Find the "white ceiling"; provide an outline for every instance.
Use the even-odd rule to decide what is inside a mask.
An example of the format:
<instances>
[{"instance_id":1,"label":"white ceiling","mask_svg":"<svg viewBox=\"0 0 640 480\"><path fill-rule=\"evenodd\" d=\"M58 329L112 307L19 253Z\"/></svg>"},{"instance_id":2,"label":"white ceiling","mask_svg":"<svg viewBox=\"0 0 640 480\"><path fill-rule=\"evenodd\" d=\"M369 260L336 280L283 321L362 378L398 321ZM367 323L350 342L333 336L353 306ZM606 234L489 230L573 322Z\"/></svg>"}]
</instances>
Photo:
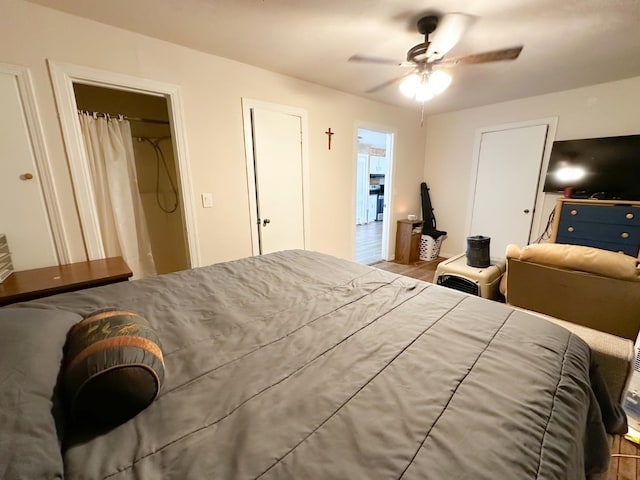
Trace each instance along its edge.
<instances>
[{"instance_id":1,"label":"white ceiling","mask_svg":"<svg viewBox=\"0 0 640 480\"><path fill-rule=\"evenodd\" d=\"M640 0L441 0L420 2L410 0L45 0L28 1L179 44L375 100L402 106L419 107L401 96L395 85L369 95L363 93L370 88L404 73L401 67L350 63L346 60L355 53L404 60L407 49L423 40L414 23L426 13L462 12L477 17L449 57L521 45L525 47L517 61L477 65L462 65L450 70L454 82L448 90L425 105L425 114L455 110L631 77L640 76Z\"/></svg>"}]
</instances>

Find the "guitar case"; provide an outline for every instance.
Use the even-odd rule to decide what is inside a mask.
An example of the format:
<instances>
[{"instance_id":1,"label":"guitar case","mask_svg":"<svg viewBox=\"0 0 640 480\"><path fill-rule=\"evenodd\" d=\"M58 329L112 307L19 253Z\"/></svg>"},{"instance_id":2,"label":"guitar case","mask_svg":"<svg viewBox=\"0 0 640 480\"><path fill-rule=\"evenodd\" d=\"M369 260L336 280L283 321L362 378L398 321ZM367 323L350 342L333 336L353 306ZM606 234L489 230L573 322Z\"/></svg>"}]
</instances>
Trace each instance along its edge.
<instances>
[{"instance_id":1,"label":"guitar case","mask_svg":"<svg viewBox=\"0 0 640 480\"><path fill-rule=\"evenodd\" d=\"M426 183L422 181L421 186L421 193L423 216L423 220L422 235L427 235L436 240L440 237L448 233L437 229L436 220L429 193L429 189Z\"/></svg>"}]
</instances>

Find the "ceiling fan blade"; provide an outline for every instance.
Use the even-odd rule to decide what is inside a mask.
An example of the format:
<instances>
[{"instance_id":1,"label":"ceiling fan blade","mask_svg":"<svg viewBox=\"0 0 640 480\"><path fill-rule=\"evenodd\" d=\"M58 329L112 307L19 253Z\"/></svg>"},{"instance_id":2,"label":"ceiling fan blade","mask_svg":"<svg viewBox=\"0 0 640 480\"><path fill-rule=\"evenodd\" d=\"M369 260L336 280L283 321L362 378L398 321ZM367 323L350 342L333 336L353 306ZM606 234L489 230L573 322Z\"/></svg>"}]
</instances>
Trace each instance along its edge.
<instances>
[{"instance_id":1,"label":"ceiling fan blade","mask_svg":"<svg viewBox=\"0 0 640 480\"><path fill-rule=\"evenodd\" d=\"M451 13L443 16L439 21L435 31L428 37L429 45L426 52L427 57L431 62L441 58L457 44L464 33L469 28L475 17L461 13Z\"/></svg>"},{"instance_id":2,"label":"ceiling fan blade","mask_svg":"<svg viewBox=\"0 0 640 480\"><path fill-rule=\"evenodd\" d=\"M413 73L414 72L410 72L398 77L394 78L383 83L377 85L365 91L365 93L374 93L383 89L396 83L398 83Z\"/></svg>"},{"instance_id":3,"label":"ceiling fan blade","mask_svg":"<svg viewBox=\"0 0 640 480\"><path fill-rule=\"evenodd\" d=\"M396 60L378 57L367 56L363 55L355 54L348 59L349 62L357 62L368 63L389 65L393 65L397 66L403 63Z\"/></svg>"},{"instance_id":4,"label":"ceiling fan blade","mask_svg":"<svg viewBox=\"0 0 640 480\"><path fill-rule=\"evenodd\" d=\"M519 46L510 48L462 56L446 58L436 63L441 66L451 66L463 64L477 64L498 61L512 60L517 59L524 46Z\"/></svg>"}]
</instances>

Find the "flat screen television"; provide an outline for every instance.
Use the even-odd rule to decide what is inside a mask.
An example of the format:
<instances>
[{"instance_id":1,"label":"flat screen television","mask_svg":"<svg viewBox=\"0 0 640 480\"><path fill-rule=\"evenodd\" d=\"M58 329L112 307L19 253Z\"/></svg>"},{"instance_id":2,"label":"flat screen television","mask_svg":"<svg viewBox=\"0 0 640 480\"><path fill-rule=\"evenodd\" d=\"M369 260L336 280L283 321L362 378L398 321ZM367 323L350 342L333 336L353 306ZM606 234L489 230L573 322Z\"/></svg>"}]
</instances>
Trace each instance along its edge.
<instances>
[{"instance_id":1,"label":"flat screen television","mask_svg":"<svg viewBox=\"0 0 640 480\"><path fill-rule=\"evenodd\" d=\"M573 198L591 198L636 200L640 199L640 135L623 136L559 141L553 143L544 185L544 192L561 192L570 187Z\"/></svg>"}]
</instances>

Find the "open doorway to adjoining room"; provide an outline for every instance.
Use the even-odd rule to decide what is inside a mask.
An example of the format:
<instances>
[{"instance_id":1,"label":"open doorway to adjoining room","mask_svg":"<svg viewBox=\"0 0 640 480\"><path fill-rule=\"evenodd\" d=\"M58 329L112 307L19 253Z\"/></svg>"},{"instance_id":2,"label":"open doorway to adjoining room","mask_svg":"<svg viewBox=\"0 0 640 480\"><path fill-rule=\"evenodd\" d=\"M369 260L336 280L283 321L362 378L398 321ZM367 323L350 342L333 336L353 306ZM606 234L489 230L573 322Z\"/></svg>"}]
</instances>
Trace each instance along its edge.
<instances>
[{"instance_id":1,"label":"open doorway to adjoining room","mask_svg":"<svg viewBox=\"0 0 640 480\"><path fill-rule=\"evenodd\" d=\"M391 195L391 180L394 133L366 128L357 128L357 141L356 208L355 261L364 264L371 264L388 258L389 214L388 206Z\"/></svg>"}]
</instances>

